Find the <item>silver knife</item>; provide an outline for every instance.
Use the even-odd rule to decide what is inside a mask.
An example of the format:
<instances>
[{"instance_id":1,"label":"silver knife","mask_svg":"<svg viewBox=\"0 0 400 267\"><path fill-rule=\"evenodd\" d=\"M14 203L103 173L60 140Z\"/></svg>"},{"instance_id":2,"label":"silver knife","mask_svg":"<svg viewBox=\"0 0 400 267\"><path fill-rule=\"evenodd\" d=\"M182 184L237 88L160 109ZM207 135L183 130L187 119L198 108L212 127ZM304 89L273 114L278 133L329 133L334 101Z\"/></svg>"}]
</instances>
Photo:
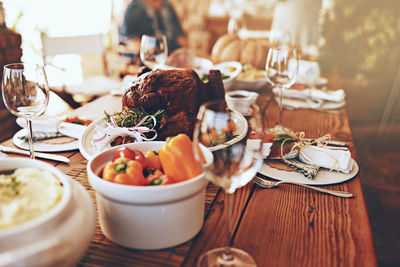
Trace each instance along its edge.
<instances>
[{"instance_id":1,"label":"silver knife","mask_svg":"<svg viewBox=\"0 0 400 267\"><path fill-rule=\"evenodd\" d=\"M48 153L35 152L35 157L47 159L57 161L68 163L70 162L70 159L64 156L59 155L47 154ZM26 155L30 156L30 152L28 151L10 147L0 145L0 151L18 154Z\"/></svg>"}]
</instances>

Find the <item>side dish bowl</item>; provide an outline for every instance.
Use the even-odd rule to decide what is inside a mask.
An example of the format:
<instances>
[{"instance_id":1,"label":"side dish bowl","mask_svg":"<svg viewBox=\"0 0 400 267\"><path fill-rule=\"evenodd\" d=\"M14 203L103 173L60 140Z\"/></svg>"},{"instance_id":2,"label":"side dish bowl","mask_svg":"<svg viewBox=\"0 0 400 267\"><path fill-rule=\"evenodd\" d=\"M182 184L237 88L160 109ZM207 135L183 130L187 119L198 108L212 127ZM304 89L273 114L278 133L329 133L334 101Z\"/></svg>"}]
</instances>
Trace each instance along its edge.
<instances>
[{"instance_id":1,"label":"side dish bowl","mask_svg":"<svg viewBox=\"0 0 400 267\"><path fill-rule=\"evenodd\" d=\"M232 90L244 90L257 91L264 87L268 84L268 80L265 78L259 78L261 79L252 80L236 79L233 84L232 86Z\"/></svg>"},{"instance_id":2,"label":"side dish bowl","mask_svg":"<svg viewBox=\"0 0 400 267\"><path fill-rule=\"evenodd\" d=\"M87 165L87 172L90 185L95 189L101 229L106 237L112 241L123 246L138 249L160 249L175 246L191 239L199 232L203 224L204 213L205 189L208 182L203 173L189 180L169 185L151 186L135 186L112 183L102 179L99 175L106 164L113 159L115 151L124 146L144 152L151 150L158 150L165 143L160 141L133 143L114 147L99 153L91 159ZM204 153L207 161L211 160L213 154L204 148Z\"/></svg>"},{"instance_id":3,"label":"side dish bowl","mask_svg":"<svg viewBox=\"0 0 400 267\"><path fill-rule=\"evenodd\" d=\"M41 161L15 157L0 160L0 172L3 173L12 171L18 168L31 167L40 169L51 173L59 180L63 187L63 192L60 200L52 209L37 217L20 224L0 229L0 266L72 266L77 262L87 249L95 231L95 212L92 200L86 190L78 183L70 179L61 171L49 164Z\"/></svg>"},{"instance_id":4,"label":"side dish bowl","mask_svg":"<svg viewBox=\"0 0 400 267\"><path fill-rule=\"evenodd\" d=\"M231 90L237 77L240 73L242 70L242 65L238 62L234 61L230 61L228 62L224 62L208 68L197 69L196 71L197 73L200 77L202 80L204 75L208 74L209 70L212 69L216 69L220 71L222 75L223 79L223 83L225 91L227 91Z\"/></svg>"}]
</instances>

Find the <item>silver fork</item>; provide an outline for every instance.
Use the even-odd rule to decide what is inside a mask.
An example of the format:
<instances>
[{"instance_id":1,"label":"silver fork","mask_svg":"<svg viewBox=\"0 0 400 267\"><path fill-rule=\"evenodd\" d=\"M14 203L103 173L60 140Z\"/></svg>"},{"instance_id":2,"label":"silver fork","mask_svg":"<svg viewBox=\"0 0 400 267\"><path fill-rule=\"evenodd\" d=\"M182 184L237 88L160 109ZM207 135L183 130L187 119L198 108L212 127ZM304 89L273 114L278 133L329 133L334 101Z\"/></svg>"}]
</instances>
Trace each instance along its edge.
<instances>
[{"instance_id":1,"label":"silver fork","mask_svg":"<svg viewBox=\"0 0 400 267\"><path fill-rule=\"evenodd\" d=\"M278 182L269 181L257 176L253 177L253 182L263 188L269 188L267 189L273 188L279 185L280 184L284 183L297 185L316 190L317 191L324 193L329 194L340 197L347 198L352 198L353 194L349 192L333 190L326 189L307 185L291 181L276 181Z\"/></svg>"}]
</instances>

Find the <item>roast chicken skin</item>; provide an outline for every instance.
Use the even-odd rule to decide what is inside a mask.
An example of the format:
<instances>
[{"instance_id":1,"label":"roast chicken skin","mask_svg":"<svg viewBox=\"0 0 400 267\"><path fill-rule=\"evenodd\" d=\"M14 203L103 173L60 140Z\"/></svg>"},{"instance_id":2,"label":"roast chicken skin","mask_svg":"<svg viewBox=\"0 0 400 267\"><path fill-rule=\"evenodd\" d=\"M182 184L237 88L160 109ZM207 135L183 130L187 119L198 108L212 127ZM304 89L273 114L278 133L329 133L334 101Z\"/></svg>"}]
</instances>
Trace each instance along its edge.
<instances>
[{"instance_id":1,"label":"roast chicken skin","mask_svg":"<svg viewBox=\"0 0 400 267\"><path fill-rule=\"evenodd\" d=\"M201 104L210 100L224 99L224 90L221 73L217 70L210 70L209 75L209 80L206 84L200 79L196 72L191 69L185 69L181 70L175 69L173 70L158 70L150 71L142 70L137 80L124 93L122 101L123 107L134 108L142 108L148 112L152 113L162 109L164 110L163 117L159 123L157 130L158 135L157 140L164 140L170 136L174 136L180 133L185 133L191 137L193 133L194 124L197 113Z\"/></svg>"}]
</instances>

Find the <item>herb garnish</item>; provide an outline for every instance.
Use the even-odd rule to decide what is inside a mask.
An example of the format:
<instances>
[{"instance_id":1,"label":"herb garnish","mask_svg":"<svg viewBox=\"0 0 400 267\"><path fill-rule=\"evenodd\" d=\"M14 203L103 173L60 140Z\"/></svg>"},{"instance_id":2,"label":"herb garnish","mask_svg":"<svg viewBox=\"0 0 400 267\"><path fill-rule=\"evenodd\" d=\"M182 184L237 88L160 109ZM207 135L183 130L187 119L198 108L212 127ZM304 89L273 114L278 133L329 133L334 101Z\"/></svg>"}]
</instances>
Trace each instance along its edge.
<instances>
[{"instance_id":1,"label":"herb garnish","mask_svg":"<svg viewBox=\"0 0 400 267\"><path fill-rule=\"evenodd\" d=\"M289 135L285 134L280 134L276 135L273 139L273 141L279 142L283 141L287 139L293 139L293 137Z\"/></svg>"},{"instance_id":2,"label":"herb garnish","mask_svg":"<svg viewBox=\"0 0 400 267\"><path fill-rule=\"evenodd\" d=\"M9 178L9 182L4 183L0 183L0 196L3 194L11 197L19 195L20 191L19 190L21 183L22 182L18 181L16 176L6 176L6 178Z\"/></svg>"},{"instance_id":3,"label":"herb garnish","mask_svg":"<svg viewBox=\"0 0 400 267\"><path fill-rule=\"evenodd\" d=\"M123 108L121 112L113 114L110 114L105 111L104 111L106 119L106 121L110 123L111 121L111 117L115 117L114 118L118 127L133 127L137 125L145 116L150 115L154 116L157 120L158 119L160 115L164 112L164 110L160 110L156 111L153 115L147 112L142 108L134 108L130 109L126 108ZM149 117L141 126L152 128L155 126L153 121L154 120Z\"/></svg>"}]
</instances>

